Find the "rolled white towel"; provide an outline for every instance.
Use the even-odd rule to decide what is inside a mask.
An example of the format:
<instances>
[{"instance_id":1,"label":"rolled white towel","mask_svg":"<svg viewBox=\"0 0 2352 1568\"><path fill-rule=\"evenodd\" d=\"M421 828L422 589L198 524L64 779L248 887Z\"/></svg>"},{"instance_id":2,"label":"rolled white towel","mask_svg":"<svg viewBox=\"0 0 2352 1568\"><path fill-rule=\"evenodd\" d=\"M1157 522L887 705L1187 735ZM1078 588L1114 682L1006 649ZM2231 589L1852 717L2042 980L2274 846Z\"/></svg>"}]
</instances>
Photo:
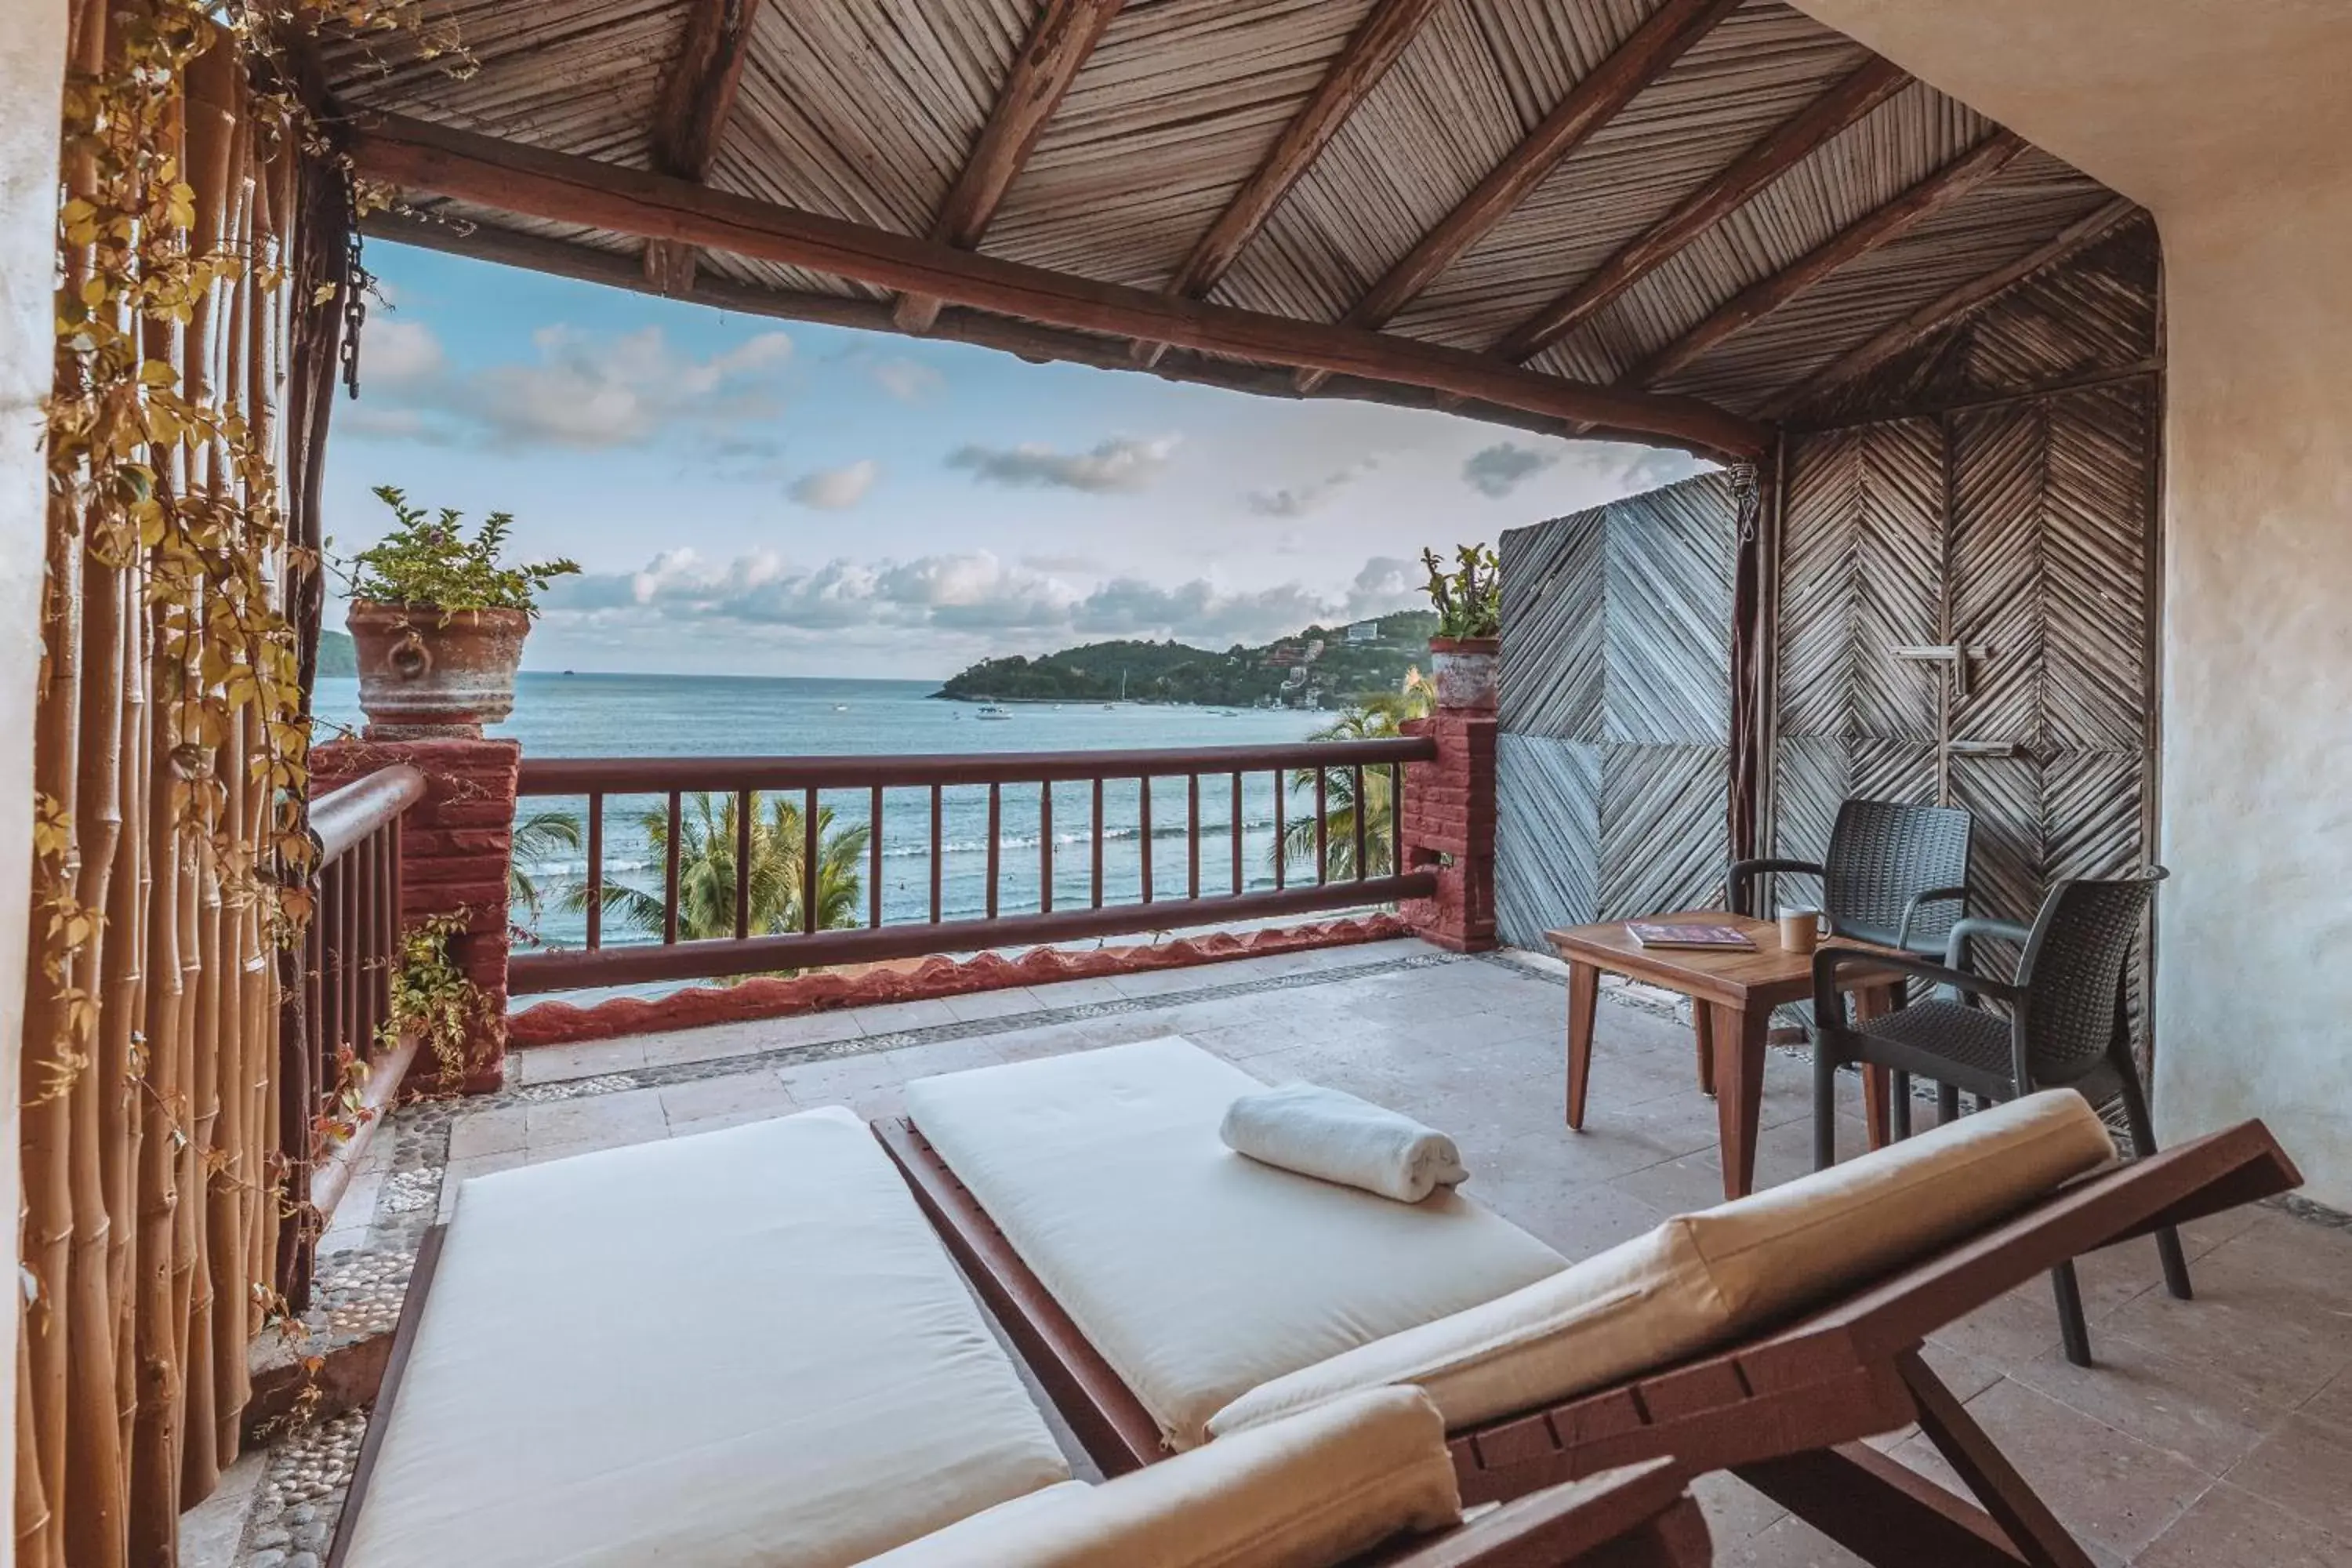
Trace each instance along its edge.
<instances>
[{"instance_id":1,"label":"rolled white towel","mask_svg":"<svg viewBox=\"0 0 2352 1568\"><path fill-rule=\"evenodd\" d=\"M1336 1089L1301 1082L1237 1098L1227 1110L1220 1131L1223 1142L1235 1152L1260 1162L1407 1203L1420 1203L1438 1187L1456 1184L1468 1177L1454 1140L1408 1117Z\"/></svg>"}]
</instances>

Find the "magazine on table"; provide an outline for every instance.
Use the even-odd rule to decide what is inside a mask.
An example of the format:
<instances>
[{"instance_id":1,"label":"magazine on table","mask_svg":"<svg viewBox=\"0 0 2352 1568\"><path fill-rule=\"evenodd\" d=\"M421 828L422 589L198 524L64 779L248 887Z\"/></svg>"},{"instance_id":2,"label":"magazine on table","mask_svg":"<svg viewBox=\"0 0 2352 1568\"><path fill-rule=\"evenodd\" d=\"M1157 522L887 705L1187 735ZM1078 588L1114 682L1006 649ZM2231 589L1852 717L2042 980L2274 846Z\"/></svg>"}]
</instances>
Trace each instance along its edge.
<instances>
[{"instance_id":1,"label":"magazine on table","mask_svg":"<svg viewBox=\"0 0 2352 1568\"><path fill-rule=\"evenodd\" d=\"M1723 952L1757 952L1757 943L1738 927L1717 924L1637 921L1626 922L1627 932L1643 948Z\"/></svg>"}]
</instances>

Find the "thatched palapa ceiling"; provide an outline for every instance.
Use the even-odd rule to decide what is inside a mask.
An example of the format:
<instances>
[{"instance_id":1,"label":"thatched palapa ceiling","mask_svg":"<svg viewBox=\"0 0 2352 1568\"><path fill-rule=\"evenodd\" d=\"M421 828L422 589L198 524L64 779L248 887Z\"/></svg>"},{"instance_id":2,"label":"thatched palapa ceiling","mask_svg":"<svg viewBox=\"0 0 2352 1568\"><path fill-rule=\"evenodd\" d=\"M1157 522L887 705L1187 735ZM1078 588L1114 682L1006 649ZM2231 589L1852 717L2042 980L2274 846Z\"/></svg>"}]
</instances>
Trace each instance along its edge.
<instances>
[{"instance_id":1,"label":"thatched palapa ceiling","mask_svg":"<svg viewBox=\"0 0 2352 1568\"><path fill-rule=\"evenodd\" d=\"M370 219L372 234L747 311L910 332L1280 395L1343 396L1447 408L1544 431L1638 438L1735 458L1760 452L1776 424L2032 270L2102 237L2135 209L2091 179L1777 0L457 0L442 7L481 68L461 80L430 61L384 61L382 44L327 49L321 69L362 173L401 188L409 209Z\"/></svg>"}]
</instances>

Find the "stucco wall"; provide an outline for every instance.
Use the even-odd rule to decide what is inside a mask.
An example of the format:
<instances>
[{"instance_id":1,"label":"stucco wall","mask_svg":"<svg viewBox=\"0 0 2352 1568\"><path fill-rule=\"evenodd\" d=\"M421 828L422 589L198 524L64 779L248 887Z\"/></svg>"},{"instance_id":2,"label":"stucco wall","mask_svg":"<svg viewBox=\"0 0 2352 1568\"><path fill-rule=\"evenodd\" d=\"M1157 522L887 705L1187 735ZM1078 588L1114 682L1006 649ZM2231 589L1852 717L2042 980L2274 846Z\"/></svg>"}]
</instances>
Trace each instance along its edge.
<instances>
[{"instance_id":1,"label":"stucco wall","mask_svg":"<svg viewBox=\"0 0 2352 1568\"><path fill-rule=\"evenodd\" d=\"M65 43L64 5L9 5L0 36L0 735L13 740L0 750L0 1082L11 1090L0 1096L0 1212L13 1224L19 1209L17 1083L27 911L32 778L23 737L29 735L38 648L35 633L41 574L45 481L38 444L39 405L49 384L58 110ZM15 1456L16 1290L10 1289L0 1320L0 1465ZM13 1559L13 1531L0 1531L0 1568Z\"/></svg>"},{"instance_id":2,"label":"stucco wall","mask_svg":"<svg viewBox=\"0 0 2352 1568\"><path fill-rule=\"evenodd\" d=\"M2163 843L2176 879L2166 891L2158 998L2158 1106L2172 1136L2247 1114L2265 1117L2310 1177L2309 1196L2352 1210L2352 300L2345 271L2352 243L2352 171L2336 187L2196 206L2166 223L2171 363Z\"/></svg>"},{"instance_id":3,"label":"stucco wall","mask_svg":"<svg viewBox=\"0 0 2352 1568\"><path fill-rule=\"evenodd\" d=\"M2161 852L2176 876L2162 892L2156 1100L2164 1134L2174 1139L2247 1114L2265 1117L2305 1170L2313 1199L2352 1209L2352 293L2345 284L2352 237L2352 99L2341 79L2352 58L2352 6L2332 0L1796 0L1805 9L2148 205L2164 237L2168 344Z\"/></svg>"}]
</instances>

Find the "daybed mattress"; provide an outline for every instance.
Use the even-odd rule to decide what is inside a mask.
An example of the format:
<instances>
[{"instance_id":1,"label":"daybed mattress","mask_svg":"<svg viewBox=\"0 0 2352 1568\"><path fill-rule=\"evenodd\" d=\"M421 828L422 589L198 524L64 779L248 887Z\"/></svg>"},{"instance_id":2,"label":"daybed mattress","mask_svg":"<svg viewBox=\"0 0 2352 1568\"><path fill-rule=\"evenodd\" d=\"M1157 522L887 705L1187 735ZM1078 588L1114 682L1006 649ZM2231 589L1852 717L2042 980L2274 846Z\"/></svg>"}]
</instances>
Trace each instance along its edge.
<instances>
[{"instance_id":1,"label":"daybed mattress","mask_svg":"<svg viewBox=\"0 0 2352 1568\"><path fill-rule=\"evenodd\" d=\"M1232 1099L1264 1086L1247 1074L1177 1037L915 1080L906 1089L909 1118L1075 1322L1181 1449L1204 1440L1207 1418L1248 1389L1360 1345L1502 1296L1565 1268L1566 1258L1471 1200L1448 1192L1411 1205L1258 1163L1224 1147L1217 1128Z\"/></svg>"},{"instance_id":2,"label":"daybed mattress","mask_svg":"<svg viewBox=\"0 0 2352 1568\"><path fill-rule=\"evenodd\" d=\"M866 1126L835 1109L479 1177L463 1188L352 1542L349 1568L540 1568L650 1563L822 1568L854 1563L985 1508L1069 1478L1067 1464L958 1274Z\"/></svg>"}]
</instances>

